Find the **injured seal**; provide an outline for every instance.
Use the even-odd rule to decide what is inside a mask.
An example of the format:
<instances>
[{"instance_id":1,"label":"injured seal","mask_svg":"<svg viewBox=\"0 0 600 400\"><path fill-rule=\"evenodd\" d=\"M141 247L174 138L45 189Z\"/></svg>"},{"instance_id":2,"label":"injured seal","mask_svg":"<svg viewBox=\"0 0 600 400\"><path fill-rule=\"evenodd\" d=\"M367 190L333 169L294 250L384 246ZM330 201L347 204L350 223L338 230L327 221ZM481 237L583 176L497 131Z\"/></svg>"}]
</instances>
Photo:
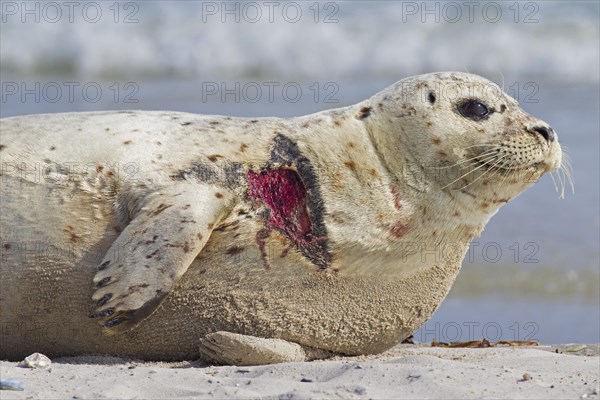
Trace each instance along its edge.
<instances>
[{"instance_id":1,"label":"injured seal","mask_svg":"<svg viewBox=\"0 0 600 400\"><path fill-rule=\"evenodd\" d=\"M548 124L524 112L515 101L489 81L472 74L451 72L422 75L402 80L358 104L302 117L249 119L172 112L138 111L93 112L22 116L2 119L1 239L2 255L0 290L1 358L18 359L35 351L52 357L91 353L159 360L201 358L223 363L252 364L321 358L336 354L355 355L382 352L409 336L432 315L451 288L469 244L496 211L547 172L560 171L562 152L555 132Z\"/></svg>"}]
</instances>

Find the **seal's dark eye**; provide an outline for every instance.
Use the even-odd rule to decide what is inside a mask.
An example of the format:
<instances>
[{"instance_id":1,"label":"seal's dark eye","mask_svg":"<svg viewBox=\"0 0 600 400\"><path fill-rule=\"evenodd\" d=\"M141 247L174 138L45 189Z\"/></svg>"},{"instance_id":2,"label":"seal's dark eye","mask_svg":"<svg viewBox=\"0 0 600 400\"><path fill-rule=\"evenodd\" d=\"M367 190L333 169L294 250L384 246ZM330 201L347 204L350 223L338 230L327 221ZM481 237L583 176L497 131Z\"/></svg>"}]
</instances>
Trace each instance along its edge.
<instances>
[{"instance_id":1,"label":"seal's dark eye","mask_svg":"<svg viewBox=\"0 0 600 400\"><path fill-rule=\"evenodd\" d=\"M459 104L457 109L460 114L465 117L475 120L480 120L486 117L489 113L488 107L484 104L476 100L470 99L463 102Z\"/></svg>"}]
</instances>

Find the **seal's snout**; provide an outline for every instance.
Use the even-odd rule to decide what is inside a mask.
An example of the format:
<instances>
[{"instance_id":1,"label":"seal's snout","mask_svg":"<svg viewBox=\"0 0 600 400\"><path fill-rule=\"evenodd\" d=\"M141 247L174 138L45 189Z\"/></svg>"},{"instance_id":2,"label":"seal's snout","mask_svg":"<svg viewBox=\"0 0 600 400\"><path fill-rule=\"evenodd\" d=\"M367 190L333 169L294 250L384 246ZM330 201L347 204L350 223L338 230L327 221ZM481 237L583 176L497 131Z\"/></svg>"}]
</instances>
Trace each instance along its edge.
<instances>
[{"instance_id":1,"label":"seal's snout","mask_svg":"<svg viewBox=\"0 0 600 400\"><path fill-rule=\"evenodd\" d=\"M548 144L549 144L555 140L556 135L554 131L551 127L547 126L543 126L539 125L540 126L535 126L531 128L530 127L530 132L541 135L545 140Z\"/></svg>"},{"instance_id":2,"label":"seal's snout","mask_svg":"<svg viewBox=\"0 0 600 400\"><path fill-rule=\"evenodd\" d=\"M560 168L562 159L562 150L560 145L558 142L558 138L553 128L539 120L538 123L527 128L527 132L543 140L540 143L546 143L547 147L545 150L540 148L537 150L543 160L542 163L545 167L545 172L550 172Z\"/></svg>"}]
</instances>

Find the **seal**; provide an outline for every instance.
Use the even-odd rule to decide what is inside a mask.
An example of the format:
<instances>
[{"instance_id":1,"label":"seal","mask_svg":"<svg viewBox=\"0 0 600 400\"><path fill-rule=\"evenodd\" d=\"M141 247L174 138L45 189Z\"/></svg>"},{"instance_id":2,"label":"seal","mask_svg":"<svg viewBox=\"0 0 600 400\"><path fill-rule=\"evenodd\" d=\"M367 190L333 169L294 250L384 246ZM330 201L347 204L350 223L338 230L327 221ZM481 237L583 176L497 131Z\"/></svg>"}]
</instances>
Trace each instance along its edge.
<instances>
[{"instance_id":1,"label":"seal","mask_svg":"<svg viewBox=\"0 0 600 400\"><path fill-rule=\"evenodd\" d=\"M160 360L200 358L220 363L255 364L321 358L334 354L353 355L382 352L410 335L431 316L451 288L469 244L495 212L546 173L561 168L562 150L550 125L526 113L494 83L472 74L446 71L404 79L356 105L289 119L267 118L250 119L171 112L141 111L90 112L23 116L2 119L1 241L2 259L0 290L0 358L17 359L36 351L52 357L92 353Z\"/></svg>"}]
</instances>

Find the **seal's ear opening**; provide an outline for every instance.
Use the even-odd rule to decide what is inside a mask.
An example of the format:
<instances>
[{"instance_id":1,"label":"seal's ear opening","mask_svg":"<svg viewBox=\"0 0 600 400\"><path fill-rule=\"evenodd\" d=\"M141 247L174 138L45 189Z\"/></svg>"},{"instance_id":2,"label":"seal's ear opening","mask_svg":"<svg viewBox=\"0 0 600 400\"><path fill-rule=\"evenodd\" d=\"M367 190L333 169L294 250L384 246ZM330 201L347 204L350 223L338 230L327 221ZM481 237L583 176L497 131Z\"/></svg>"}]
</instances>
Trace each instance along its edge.
<instances>
[{"instance_id":1,"label":"seal's ear opening","mask_svg":"<svg viewBox=\"0 0 600 400\"><path fill-rule=\"evenodd\" d=\"M457 107L457 111L464 117L477 121L486 118L490 113L489 108L482 102L476 99L468 99L459 103Z\"/></svg>"}]
</instances>

